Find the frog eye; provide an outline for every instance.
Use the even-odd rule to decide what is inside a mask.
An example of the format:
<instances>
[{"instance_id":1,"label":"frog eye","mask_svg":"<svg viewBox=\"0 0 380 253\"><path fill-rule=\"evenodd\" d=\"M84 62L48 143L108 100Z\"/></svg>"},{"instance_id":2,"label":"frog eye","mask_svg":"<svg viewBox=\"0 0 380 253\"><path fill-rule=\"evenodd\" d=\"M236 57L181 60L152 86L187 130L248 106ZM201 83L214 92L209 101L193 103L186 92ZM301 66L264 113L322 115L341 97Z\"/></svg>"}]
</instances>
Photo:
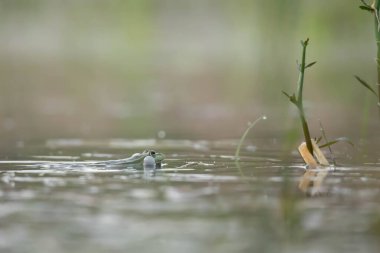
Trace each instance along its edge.
<instances>
[{"instance_id":1,"label":"frog eye","mask_svg":"<svg viewBox=\"0 0 380 253\"><path fill-rule=\"evenodd\" d=\"M153 156L157 153L156 152L152 150L152 151L149 152L150 155Z\"/></svg>"}]
</instances>

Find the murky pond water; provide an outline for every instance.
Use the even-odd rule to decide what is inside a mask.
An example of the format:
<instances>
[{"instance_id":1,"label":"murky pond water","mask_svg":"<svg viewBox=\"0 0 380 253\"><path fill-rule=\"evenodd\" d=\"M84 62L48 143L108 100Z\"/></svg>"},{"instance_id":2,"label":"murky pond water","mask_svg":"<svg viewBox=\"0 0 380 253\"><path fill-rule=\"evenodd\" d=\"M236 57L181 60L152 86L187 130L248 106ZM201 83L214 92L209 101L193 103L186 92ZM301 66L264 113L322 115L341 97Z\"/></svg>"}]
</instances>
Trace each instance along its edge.
<instances>
[{"instance_id":1,"label":"murky pond water","mask_svg":"<svg viewBox=\"0 0 380 253\"><path fill-rule=\"evenodd\" d=\"M380 229L380 161L368 159L356 165L342 152L336 154L342 165L335 170L329 171L318 196L308 197L298 189L299 180L306 171L297 152L286 154L274 140L266 140L259 143L245 145L238 168L233 157L237 140L213 141L162 140L118 140L96 141L72 140L50 140L37 145L23 144L18 155L0 163L0 252L89 252L93 253L100 252L378 252ZM78 161L97 161L123 158L147 148L153 148L165 154L166 158L162 167L155 175L146 175L143 171L130 169L110 169L79 165Z\"/></svg>"}]
</instances>

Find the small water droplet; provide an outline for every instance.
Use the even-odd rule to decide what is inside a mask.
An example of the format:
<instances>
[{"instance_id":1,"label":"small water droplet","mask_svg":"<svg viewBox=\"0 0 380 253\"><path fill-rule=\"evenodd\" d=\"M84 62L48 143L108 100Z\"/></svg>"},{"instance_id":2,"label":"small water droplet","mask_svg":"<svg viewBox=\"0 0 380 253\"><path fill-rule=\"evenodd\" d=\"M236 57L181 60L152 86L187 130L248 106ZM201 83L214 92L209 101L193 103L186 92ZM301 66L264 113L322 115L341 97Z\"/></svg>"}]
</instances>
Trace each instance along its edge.
<instances>
[{"instance_id":1,"label":"small water droplet","mask_svg":"<svg viewBox=\"0 0 380 253\"><path fill-rule=\"evenodd\" d=\"M158 131L157 135L159 139L164 139L166 136L166 132L162 130Z\"/></svg>"}]
</instances>

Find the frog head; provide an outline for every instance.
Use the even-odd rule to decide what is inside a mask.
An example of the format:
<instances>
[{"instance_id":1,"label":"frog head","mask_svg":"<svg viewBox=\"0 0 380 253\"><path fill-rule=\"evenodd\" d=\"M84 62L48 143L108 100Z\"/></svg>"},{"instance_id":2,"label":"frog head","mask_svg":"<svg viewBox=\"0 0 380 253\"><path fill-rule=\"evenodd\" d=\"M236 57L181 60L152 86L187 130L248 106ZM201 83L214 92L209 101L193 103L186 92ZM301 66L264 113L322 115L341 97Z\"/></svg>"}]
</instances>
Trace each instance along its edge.
<instances>
[{"instance_id":1,"label":"frog head","mask_svg":"<svg viewBox=\"0 0 380 253\"><path fill-rule=\"evenodd\" d=\"M161 162L165 159L165 155L161 153L157 152L153 150L146 150L141 153L144 154L144 156L150 156L154 158L156 165L157 168L160 168L161 166Z\"/></svg>"}]
</instances>

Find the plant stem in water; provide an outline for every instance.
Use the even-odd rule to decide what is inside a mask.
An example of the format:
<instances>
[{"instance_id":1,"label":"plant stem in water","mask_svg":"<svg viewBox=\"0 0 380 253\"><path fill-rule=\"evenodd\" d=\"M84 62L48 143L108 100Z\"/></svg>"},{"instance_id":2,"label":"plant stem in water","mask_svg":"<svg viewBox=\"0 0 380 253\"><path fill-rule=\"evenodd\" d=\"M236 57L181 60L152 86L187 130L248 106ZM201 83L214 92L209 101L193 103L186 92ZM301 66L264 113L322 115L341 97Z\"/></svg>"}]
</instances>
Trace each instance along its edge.
<instances>
[{"instance_id":1,"label":"plant stem in water","mask_svg":"<svg viewBox=\"0 0 380 253\"><path fill-rule=\"evenodd\" d=\"M376 38L377 54L376 62L377 66L377 78L378 96L379 115L380 117L380 19L379 15L380 9L380 0L374 0L373 6L374 10L375 35Z\"/></svg>"},{"instance_id":2,"label":"plant stem in water","mask_svg":"<svg viewBox=\"0 0 380 253\"><path fill-rule=\"evenodd\" d=\"M240 157L241 156L239 156L242 144L244 141L250 130L261 120L265 120L267 116L263 115L256 119L253 123L249 123L249 125L248 127L240 139L235 153L235 164L242 178L246 178L244 174L242 169L241 169L239 161Z\"/></svg>"},{"instance_id":3,"label":"plant stem in water","mask_svg":"<svg viewBox=\"0 0 380 253\"><path fill-rule=\"evenodd\" d=\"M300 114L302 126L304 134L306 144L308 149L311 154L313 154L313 146L312 146L310 133L307 122L305 116L304 112L303 107L299 107Z\"/></svg>"},{"instance_id":4,"label":"plant stem in water","mask_svg":"<svg viewBox=\"0 0 380 253\"><path fill-rule=\"evenodd\" d=\"M312 62L308 64L306 64L306 49L308 45L309 41L309 39L304 40L306 41L301 41L302 49L302 60L301 64L298 64L299 76L297 86L297 94L294 94L290 95L287 93L283 91L283 94L289 98L290 102L294 104L297 108L298 109L301 122L303 130L305 140L308 151L312 154L313 154L313 146L311 140L309 128L307 122L304 111L303 102L303 89L305 74L305 70L310 67L314 65L316 62Z\"/></svg>"},{"instance_id":5,"label":"plant stem in water","mask_svg":"<svg viewBox=\"0 0 380 253\"><path fill-rule=\"evenodd\" d=\"M297 93L296 105L299 111L303 130L306 144L308 149L311 154L313 154L313 147L311 141L310 133L308 125L305 116L303 105L303 89L305 70L307 68L306 63L306 50L309 40L309 39L304 40L306 41L301 42L303 48L302 51L302 61L299 67L299 71L300 71L298 82Z\"/></svg>"},{"instance_id":6,"label":"plant stem in water","mask_svg":"<svg viewBox=\"0 0 380 253\"><path fill-rule=\"evenodd\" d=\"M239 155L241 148L242 144L244 141L247 135L252 128L261 120L265 120L266 118L265 114L264 116L261 116L254 121L253 123L249 123L249 125L248 127L240 139L235 153L235 159L238 160L239 160Z\"/></svg>"}]
</instances>

